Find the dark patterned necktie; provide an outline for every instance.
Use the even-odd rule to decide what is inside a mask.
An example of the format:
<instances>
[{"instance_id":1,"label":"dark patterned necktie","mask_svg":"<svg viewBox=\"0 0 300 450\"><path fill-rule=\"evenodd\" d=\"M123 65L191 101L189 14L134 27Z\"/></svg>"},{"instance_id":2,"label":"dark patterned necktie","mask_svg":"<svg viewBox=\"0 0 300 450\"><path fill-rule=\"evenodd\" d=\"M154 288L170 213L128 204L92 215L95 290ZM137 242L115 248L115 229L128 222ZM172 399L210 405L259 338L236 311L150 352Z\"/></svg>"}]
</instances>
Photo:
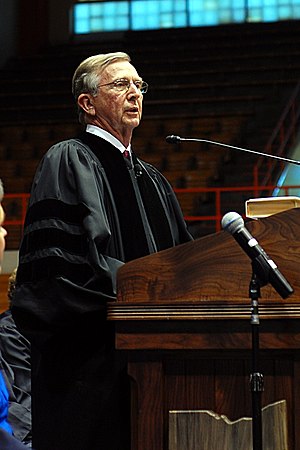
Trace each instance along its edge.
<instances>
[{"instance_id":1,"label":"dark patterned necktie","mask_svg":"<svg viewBox=\"0 0 300 450\"><path fill-rule=\"evenodd\" d=\"M125 160L128 167L131 168L132 166L130 152L127 150L126 149L123 153L123 156Z\"/></svg>"}]
</instances>

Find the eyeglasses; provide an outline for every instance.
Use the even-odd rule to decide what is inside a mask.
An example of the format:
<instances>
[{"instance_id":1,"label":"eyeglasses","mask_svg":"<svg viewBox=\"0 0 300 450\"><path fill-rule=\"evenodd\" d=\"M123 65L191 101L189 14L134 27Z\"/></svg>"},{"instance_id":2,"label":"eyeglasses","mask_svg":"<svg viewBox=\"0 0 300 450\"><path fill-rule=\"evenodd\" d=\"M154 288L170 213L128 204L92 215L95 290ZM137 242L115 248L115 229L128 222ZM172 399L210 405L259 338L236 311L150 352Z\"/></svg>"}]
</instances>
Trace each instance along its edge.
<instances>
[{"instance_id":1,"label":"eyeglasses","mask_svg":"<svg viewBox=\"0 0 300 450\"><path fill-rule=\"evenodd\" d=\"M128 91L132 83L134 85L141 94L145 94L148 90L148 85L149 84L144 81L140 80L131 81L127 79L123 78L125 79L118 79L112 82L106 84L98 85L98 87L110 86L114 89L119 92L126 91Z\"/></svg>"}]
</instances>

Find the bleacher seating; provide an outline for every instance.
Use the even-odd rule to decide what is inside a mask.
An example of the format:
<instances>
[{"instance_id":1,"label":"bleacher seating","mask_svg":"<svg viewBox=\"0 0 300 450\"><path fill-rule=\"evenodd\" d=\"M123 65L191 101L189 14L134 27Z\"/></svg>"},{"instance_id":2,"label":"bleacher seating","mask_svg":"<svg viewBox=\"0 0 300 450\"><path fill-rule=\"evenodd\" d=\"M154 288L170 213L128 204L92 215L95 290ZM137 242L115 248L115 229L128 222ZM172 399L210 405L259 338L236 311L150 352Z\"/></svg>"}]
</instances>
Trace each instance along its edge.
<instances>
[{"instance_id":1,"label":"bleacher seating","mask_svg":"<svg viewBox=\"0 0 300 450\"><path fill-rule=\"evenodd\" d=\"M72 43L48 49L42 54L10 62L0 73L0 175L4 180L6 192L28 191L37 164L41 157L53 143L77 134L80 129L70 90L71 79L74 69L83 58L99 52L122 50L130 54L133 62L150 87L144 101L143 122L134 132L133 147L137 154L160 169L175 187L213 186L219 183L240 185L249 184L251 160L233 155L233 151L217 148L205 143L182 143L178 145L169 145L164 138L170 134L205 139L262 150L267 138L271 131L291 90L300 77L300 31L299 22L256 24L154 31L125 33L120 42L109 39L81 44ZM201 211L212 210L208 197L205 201L198 193L179 196L185 216ZM18 247L18 243L10 241L8 245ZM231 177L233 167L239 167Z\"/></svg>"}]
</instances>

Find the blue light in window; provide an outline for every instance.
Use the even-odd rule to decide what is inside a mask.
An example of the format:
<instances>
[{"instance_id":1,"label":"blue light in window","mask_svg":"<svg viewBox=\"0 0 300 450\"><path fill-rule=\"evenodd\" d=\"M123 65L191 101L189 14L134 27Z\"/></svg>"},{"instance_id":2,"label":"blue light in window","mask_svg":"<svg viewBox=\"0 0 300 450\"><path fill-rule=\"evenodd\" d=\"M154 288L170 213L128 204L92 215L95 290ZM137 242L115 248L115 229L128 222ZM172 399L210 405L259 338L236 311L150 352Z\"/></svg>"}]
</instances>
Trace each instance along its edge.
<instances>
[{"instance_id":1,"label":"blue light in window","mask_svg":"<svg viewBox=\"0 0 300 450\"><path fill-rule=\"evenodd\" d=\"M207 11L213 10L217 9L217 2L212 0L206 0L204 3L204 10Z\"/></svg>"},{"instance_id":2,"label":"blue light in window","mask_svg":"<svg viewBox=\"0 0 300 450\"><path fill-rule=\"evenodd\" d=\"M278 20L278 12L276 8L270 7L265 7L264 9L263 20L267 22L273 22Z\"/></svg>"},{"instance_id":3,"label":"blue light in window","mask_svg":"<svg viewBox=\"0 0 300 450\"><path fill-rule=\"evenodd\" d=\"M172 2L171 2L167 0L163 2L159 1L157 2L158 6L158 10L159 9L161 13L168 12L172 11L173 7Z\"/></svg>"},{"instance_id":4,"label":"blue light in window","mask_svg":"<svg viewBox=\"0 0 300 450\"><path fill-rule=\"evenodd\" d=\"M184 13L180 14L178 14L174 15L174 26L177 27L186 27L187 25L187 15Z\"/></svg>"},{"instance_id":5,"label":"blue light in window","mask_svg":"<svg viewBox=\"0 0 300 450\"><path fill-rule=\"evenodd\" d=\"M75 33L80 34L91 32L121 30L125 30L129 28L129 4L127 0L122 2L102 2L104 3L95 2L94 4L76 5L76 9L74 6L74 23Z\"/></svg>"},{"instance_id":6,"label":"blue light in window","mask_svg":"<svg viewBox=\"0 0 300 450\"><path fill-rule=\"evenodd\" d=\"M90 19L90 31L92 32L100 30L103 28L102 19L103 18L98 17L96 18L94 17Z\"/></svg>"},{"instance_id":7,"label":"blue light in window","mask_svg":"<svg viewBox=\"0 0 300 450\"><path fill-rule=\"evenodd\" d=\"M154 0L154 1L149 2L147 1L142 1L140 2L142 7L142 13L153 14L158 14L159 12L159 2ZM133 2L134 5L137 2Z\"/></svg>"},{"instance_id":8,"label":"blue light in window","mask_svg":"<svg viewBox=\"0 0 300 450\"><path fill-rule=\"evenodd\" d=\"M187 26L189 14L189 26L197 26L216 25L220 23L242 22L246 21L246 7L248 7L248 20L254 22L263 21L267 22L300 18L300 0L175 0L124 0L119 1L84 2L73 5L73 29L75 34L81 34L100 31L124 30L129 29L131 24L133 29L147 29L181 27Z\"/></svg>"},{"instance_id":9,"label":"blue light in window","mask_svg":"<svg viewBox=\"0 0 300 450\"><path fill-rule=\"evenodd\" d=\"M176 18L180 15L185 17L179 17L178 22L181 26L186 25L185 2L181 0L175 3L171 0L153 0L149 2L149 0L132 0L131 7L132 16L131 20L133 29L145 29L166 28L175 27L177 22ZM143 19L146 15L146 20Z\"/></svg>"},{"instance_id":10,"label":"blue light in window","mask_svg":"<svg viewBox=\"0 0 300 450\"><path fill-rule=\"evenodd\" d=\"M243 9L234 9L232 15L233 13L233 21L236 23L240 23L245 22L246 18L245 10Z\"/></svg>"},{"instance_id":11,"label":"blue light in window","mask_svg":"<svg viewBox=\"0 0 300 450\"><path fill-rule=\"evenodd\" d=\"M204 21L205 25L215 25L219 23L218 19L218 15L216 11L206 11L204 14Z\"/></svg>"},{"instance_id":12,"label":"blue light in window","mask_svg":"<svg viewBox=\"0 0 300 450\"><path fill-rule=\"evenodd\" d=\"M199 12L197 12L193 11L195 12L190 12L190 25L193 26L199 26L203 25L203 15Z\"/></svg>"},{"instance_id":13,"label":"blue light in window","mask_svg":"<svg viewBox=\"0 0 300 450\"><path fill-rule=\"evenodd\" d=\"M121 15L128 15L129 13L129 2L127 1L123 1L125 2L119 2L117 3L117 7L116 12Z\"/></svg>"},{"instance_id":14,"label":"blue light in window","mask_svg":"<svg viewBox=\"0 0 300 450\"><path fill-rule=\"evenodd\" d=\"M279 20L280 19L291 19L292 17L292 11L290 6L279 6L278 11Z\"/></svg>"},{"instance_id":15,"label":"blue light in window","mask_svg":"<svg viewBox=\"0 0 300 450\"><path fill-rule=\"evenodd\" d=\"M170 28L174 26L174 24L173 15L169 13L165 13L160 15L160 27L165 28Z\"/></svg>"},{"instance_id":16,"label":"blue light in window","mask_svg":"<svg viewBox=\"0 0 300 450\"><path fill-rule=\"evenodd\" d=\"M229 8L228 9L232 7L232 0L223 0L222 3L221 7L225 9Z\"/></svg>"},{"instance_id":17,"label":"blue light in window","mask_svg":"<svg viewBox=\"0 0 300 450\"><path fill-rule=\"evenodd\" d=\"M120 30L125 30L129 29L129 18L126 16L120 16L117 18L116 25L116 29L122 31Z\"/></svg>"},{"instance_id":18,"label":"blue light in window","mask_svg":"<svg viewBox=\"0 0 300 450\"><path fill-rule=\"evenodd\" d=\"M89 22L85 20L77 19L75 23L74 30L75 34L82 34L89 33L90 31L90 27Z\"/></svg>"},{"instance_id":19,"label":"blue light in window","mask_svg":"<svg viewBox=\"0 0 300 450\"><path fill-rule=\"evenodd\" d=\"M142 16L141 15L138 19L136 18L133 22L132 20L131 26L132 30L138 30L147 29L147 18Z\"/></svg>"},{"instance_id":20,"label":"blue light in window","mask_svg":"<svg viewBox=\"0 0 300 450\"><path fill-rule=\"evenodd\" d=\"M186 9L186 0L177 0L175 5L174 3L173 5L173 9L175 9L175 11L184 11L185 13Z\"/></svg>"},{"instance_id":21,"label":"blue light in window","mask_svg":"<svg viewBox=\"0 0 300 450\"><path fill-rule=\"evenodd\" d=\"M194 14L196 12L200 12L204 10L205 8L204 2L201 0L189 0L188 9L190 14Z\"/></svg>"},{"instance_id":22,"label":"blue light in window","mask_svg":"<svg viewBox=\"0 0 300 450\"><path fill-rule=\"evenodd\" d=\"M113 16L106 16L103 21L103 30L106 31L111 31L115 29L117 29L117 21L115 17Z\"/></svg>"},{"instance_id":23,"label":"blue light in window","mask_svg":"<svg viewBox=\"0 0 300 450\"><path fill-rule=\"evenodd\" d=\"M149 15L148 17L147 24L147 28L153 29L158 28L160 27L160 23L159 16L157 15Z\"/></svg>"},{"instance_id":24,"label":"blue light in window","mask_svg":"<svg viewBox=\"0 0 300 450\"><path fill-rule=\"evenodd\" d=\"M80 34L88 33L90 31L89 24L89 9L88 5L77 5L74 12L74 25L73 25L75 33Z\"/></svg>"},{"instance_id":25,"label":"blue light in window","mask_svg":"<svg viewBox=\"0 0 300 450\"><path fill-rule=\"evenodd\" d=\"M101 6L100 4L101 10L101 15L105 17L107 15L113 15L115 12L115 3L113 2L104 2Z\"/></svg>"},{"instance_id":26,"label":"blue light in window","mask_svg":"<svg viewBox=\"0 0 300 450\"><path fill-rule=\"evenodd\" d=\"M83 5L76 5L76 7L74 9L74 13L75 19L81 20L82 19L87 19L89 16L89 5L85 5L81 4Z\"/></svg>"},{"instance_id":27,"label":"blue light in window","mask_svg":"<svg viewBox=\"0 0 300 450\"><path fill-rule=\"evenodd\" d=\"M98 2L97 4L93 4L89 6L89 12L91 16L93 16L98 15L102 13L102 4L101 6Z\"/></svg>"},{"instance_id":28,"label":"blue light in window","mask_svg":"<svg viewBox=\"0 0 300 450\"><path fill-rule=\"evenodd\" d=\"M239 8L237 9L243 8L244 10L245 6L245 0L232 0L230 3L230 7L233 9ZM223 6L223 1L222 4Z\"/></svg>"},{"instance_id":29,"label":"blue light in window","mask_svg":"<svg viewBox=\"0 0 300 450\"><path fill-rule=\"evenodd\" d=\"M251 22L258 22L262 21L263 16L262 13L262 9L260 8L256 8L252 7L254 8L249 9L248 17L248 21Z\"/></svg>"},{"instance_id":30,"label":"blue light in window","mask_svg":"<svg viewBox=\"0 0 300 450\"><path fill-rule=\"evenodd\" d=\"M248 8L250 9L260 7L262 6L262 0L248 0Z\"/></svg>"},{"instance_id":31,"label":"blue light in window","mask_svg":"<svg viewBox=\"0 0 300 450\"><path fill-rule=\"evenodd\" d=\"M293 9L293 17L296 18L300 18L300 6L294 6Z\"/></svg>"},{"instance_id":32,"label":"blue light in window","mask_svg":"<svg viewBox=\"0 0 300 450\"><path fill-rule=\"evenodd\" d=\"M223 9L219 11L219 23L224 23L224 24L228 23L232 21L232 14L230 9Z\"/></svg>"}]
</instances>

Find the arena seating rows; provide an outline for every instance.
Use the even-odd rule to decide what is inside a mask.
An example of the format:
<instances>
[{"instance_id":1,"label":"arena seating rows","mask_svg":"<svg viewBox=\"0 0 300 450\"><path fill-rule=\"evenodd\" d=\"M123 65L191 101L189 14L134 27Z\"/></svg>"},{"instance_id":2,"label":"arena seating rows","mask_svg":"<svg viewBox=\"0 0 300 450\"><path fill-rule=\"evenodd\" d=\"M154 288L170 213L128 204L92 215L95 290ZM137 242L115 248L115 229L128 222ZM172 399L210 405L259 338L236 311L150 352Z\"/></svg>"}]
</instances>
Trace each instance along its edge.
<instances>
[{"instance_id":1,"label":"arena seating rows","mask_svg":"<svg viewBox=\"0 0 300 450\"><path fill-rule=\"evenodd\" d=\"M226 177L237 186L251 182L248 158L242 159L230 151L213 147L204 143L185 143L170 146L164 138L170 134L212 140L261 150L273 128L291 91L300 77L300 22L275 24L253 24L194 29L158 30L151 32L128 32L118 41L103 37L93 42L73 43L47 49L43 53L25 58L16 58L8 63L0 72L0 154L1 176L4 180L6 192L29 192L34 172L41 157L53 143L77 134L80 129L70 90L70 80L75 67L84 57L101 52L123 50L130 54L134 63L150 86L144 102L144 119L134 134L133 147L138 155L158 167L168 178L175 187L204 187L227 182ZM179 195L185 215L196 215L209 209L209 195L198 194ZM18 248L19 233L10 233L8 248ZM234 170L235 180L230 175Z\"/></svg>"}]
</instances>

